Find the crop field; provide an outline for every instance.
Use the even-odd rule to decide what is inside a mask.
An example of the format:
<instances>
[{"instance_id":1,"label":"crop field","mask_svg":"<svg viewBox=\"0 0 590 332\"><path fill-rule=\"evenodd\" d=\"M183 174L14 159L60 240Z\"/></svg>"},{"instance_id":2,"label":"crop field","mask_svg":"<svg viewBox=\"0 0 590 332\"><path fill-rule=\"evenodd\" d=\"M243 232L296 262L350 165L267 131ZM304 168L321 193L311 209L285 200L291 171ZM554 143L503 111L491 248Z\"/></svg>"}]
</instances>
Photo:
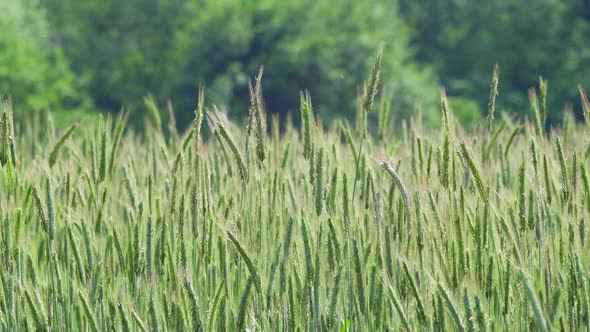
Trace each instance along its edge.
<instances>
[{"instance_id":1,"label":"crop field","mask_svg":"<svg viewBox=\"0 0 590 332\"><path fill-rule=\"evenodd\" d=\"M516 331L537 330L588 331L590 327L590 193L588 176L590 155L590 105L580 87L586 123L578 122L567 112L561 127L555 129L545 126L547 83L541 80L538 95L531 89L531 119L514 119L495 109L498 72L493 75L488 119L470 128L461 128L441 91L441 129L425 129L417 119L395 125L387 119L392 109L379 97L379 56L359 98L356 126L343 122L327 128L316 118L309 93L301 95L300 129L290 120L267 116L264 110L260 74L250 88L250 115L244 125L232 123L200 93L194 121L186 133L177 133L173 117L165 124L154 101L146 98L146 131L141 133L125 129L126 114L102 119L98 125L83 123L56 130L50 113L41 113L22 124L13 124L9 103L1 105L0 136L0 330L5 331L331 331Z\"/></svg>"}]
</instances>

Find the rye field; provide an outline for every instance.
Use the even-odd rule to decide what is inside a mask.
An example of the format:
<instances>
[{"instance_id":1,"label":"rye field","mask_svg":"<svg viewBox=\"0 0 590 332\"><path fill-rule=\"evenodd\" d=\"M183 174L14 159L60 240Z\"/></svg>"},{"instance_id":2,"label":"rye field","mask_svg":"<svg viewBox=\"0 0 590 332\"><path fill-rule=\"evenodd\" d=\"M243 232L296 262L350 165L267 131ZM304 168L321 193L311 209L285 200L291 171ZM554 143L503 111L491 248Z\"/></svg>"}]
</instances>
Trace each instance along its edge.
<instances>
[{"instance_id":1,"label":"rye field","mask_svg":"<svg viewBox=\"0 0 590 332\"><path fill-rule=\"evenodd\" d=\"M547 85L542 79L537 93L531 90L531 113L527 119L515 119L495 110L498 72L493 75L488 118L468 129L456 122L443 91L441 95L442 126L439 130L424 129L418 119L395 125L387 120L392 109L379 96L379 56L359 98L356 124L341 122L327 128L315 117L311 97L305 92L301 96L300 126L296 128L289 119L268 116L264 110L260 75L250 87L250 115L245 124L232 123L200 93L194 121L185 133L177 132L173 116L165 124L154 101L146 98L146 130L140 134L126 128L126 114L103 118L99 124L80 123L56 130L50 113L41 113L22 124L13 124L10 104L4 103L0 112L0 331L463 331L587 331L590 327L590 191L588 178L590 154L590 104L580 88L586 123L578 122L568 112L559 128L545 126Z\"/></svg>"}]
</instances>

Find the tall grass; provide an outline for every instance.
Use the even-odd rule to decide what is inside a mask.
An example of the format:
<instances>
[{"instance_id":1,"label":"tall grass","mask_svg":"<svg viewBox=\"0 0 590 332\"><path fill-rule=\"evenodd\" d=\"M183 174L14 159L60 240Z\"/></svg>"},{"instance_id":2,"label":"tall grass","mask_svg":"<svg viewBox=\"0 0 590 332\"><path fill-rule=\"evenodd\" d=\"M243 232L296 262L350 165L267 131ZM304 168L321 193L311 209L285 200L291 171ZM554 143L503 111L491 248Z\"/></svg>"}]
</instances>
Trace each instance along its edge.
<instances>
[{"instance_id":1,"label":"tall grass","mask_svg":"<svg viewBox=\"0 0 590 332\"><path fill-rule=\"evenodd\" d=\"M443 90L441 94L442 130L430 132L415 121L397 136L392 123L379 123L379 136L364 130L354 132L346 122L327 130L314 118L310 94L301 94L302 133L288 124L281 133L276 120L269 123L271 136L266 135L267 123L262 101L261 74L251 86L249 132L225 120L216 110L209 112L201 89L193 125L185 135L165 136L154 99L145 99L152 118L143 139L131 131L125 132L125 114L116 120L104 119L96 126L80 123L56 135L44 112L23 127L13 124L9 103L0 112L0 188L0 242L0 330L172 331L177 330L409 330L589 330L590 299L588 279L590 198L588 174L590 128L571 121L567 130L545 130L547 82L540 79L540 98L530 91L534 121L513 122L495 109L498 85L498 67L492 78L489 115L478 126L466 129L453 121L452 111ZM386 102L376 103L380 54L361 99L364 115L387 119L388 108L369 113L373 107L390 107ZM201 128L206 115L215 138L203 139ZM584 114L590 114L587 98L580 87ZM247 147L253 136L255 148Z\"/></svg>"}]
</instances>

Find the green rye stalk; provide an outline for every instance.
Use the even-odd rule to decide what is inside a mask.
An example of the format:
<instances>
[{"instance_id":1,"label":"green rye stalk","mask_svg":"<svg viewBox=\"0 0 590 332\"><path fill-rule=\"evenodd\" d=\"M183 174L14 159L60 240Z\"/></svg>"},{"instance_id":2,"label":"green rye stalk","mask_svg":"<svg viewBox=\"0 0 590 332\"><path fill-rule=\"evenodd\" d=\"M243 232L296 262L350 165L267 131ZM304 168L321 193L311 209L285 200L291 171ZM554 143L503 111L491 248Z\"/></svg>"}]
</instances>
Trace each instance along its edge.
<instances>
[{"instance_id":1,"label":"green rye stalk","mask_svg":"<svg viewBox=\"0 0 590 332\"><path fill-rule=\"evenodd\" d=\"M548 331L548 326L541 305L533 287L531 283L530 278L525 271L521 269L520 274L521 279L524 284L527 296L532 306L535 317L535 321L537 328L541 331Z\"/></svg>"},{"instance_id":2,"label":"green rye stalk","mask_svg":"<svg viewBox=\"0 0 590 332\"><path fill-rule=\"evenodd\" d=\"M419 291L418 287L408 267L406 262L404 260L403 265L403 269L405 273L406 277L409 281L411 290L415 299L417 304L418 318L419 322L424 326L428 326L427 318L422 298Z\"/></svg>"},{"instance_id":3,"label":"green rye stalk","mask_svg":"<svg viewBox=\"0 0 590 332\"><path fill-rule=\"evenodd\" d=\"M439 282L438 285L439 292L441 293L449 311L455 323L457 330L464 332L466 331L466 329L461 318L460 319L459 313L451 297L448 292L443 285Z\"/></svg>"},{"instance_id":4,"label":"green rye stalk","mask_svg":"<svg viewBox=\"0 0 590 332\"><path fill-rule=\"evenodd\" d=\"M383 46L380 46L372 69L370 74L369 79L365 86L363 97L363 105L365 113L370 113L373 109L373 105L374 99L377 94L380 77L381 73L383 53Z\"/></svg>"},{"instance_id":5,"label":"green rye stalk","mask_svg":"<svg viewBox=\"0 0 590 332\"><path fill-rule=\"evenodd\" d=\"M72 134L77 127L78 127L78 123L75 123L68 128L55 144L50 153L49 159L49 163L50 167L54 167L53 166L57 160L58 155L61 148L66 141Z\"/></svg>"},{"instance_id":6,"label":"green rye stalk","mask_svg":"<svg viewBox=\"0 0 590 332\"><path fill-rule=\"evenodd\" d=\"M317 156L317 165L315 169L316 174L315 179L315 203L316 213L319 218L323 210L324 196L324 191L323 189L324 181L323 177L324 173L324 150L325 149L321 148Z\"/></svg>"},{"instance_id":7,"label":"green rye stalk","mask_svg":"<svg viewBox=\"0 0 590 332\"><path fill-rule=\"evenodd\" d=\"M191 307L191 317L192 321L193 331L203 331L203 326L200 318L198 301L193 287L191 281L186 276L184 284L190 303Z\"/></svg>"},{"instance_id":8,"label":"green rye stalk","mask_svg":"<svg viewBox=\"0 0 590 332\"><path fill-rule=\"evenodd\" d=\"M10 136L11 138L10 131L10 125L9 121L8 110L5 109L1 115L0 126L1 133L0 136L1 140L0 149L0 164L4 166L10 161Z\"/></svg>"},{"instance_id":9,"label":"green rye stalk","mask_svg":"<svg viewBox=\"0 0 590 332\"><path fill-rule=\"evenodd\" d=\"M37 188L33 186L32 189L33 196L37 210L38 215L41 222L42 229L43 229L48 235L50 231L49 228L49 221L47 215L45 211Z\"/></svg>"},{"instance_id":10,"label":"green rye stalk","mask_svg":"<svg viewBox=\"0 0 590 332\"><path fill-rule=\"evenodd\" d=\"M254 87L250 81L249 83L250 105L249 115L251 118L249 124L254 126L254 128L248 128L248 131L254 134L256 141L256 153L259 164L261 165L265 158L266 152L265 146L266 126L264 119L264 113L262 100L261 83L263 68L261 67L255 81Z\"/></svg>"},{"instance_id":11,"label":"green rye stalk","mask_svg":"<svg viewBox=\"0 0 590 332\"><path fill-rule=\"evenodd\" d=\"M232 153L237 164L241 179L244 184L248 181L248 169L244 160L234 140L230 135L222 121L211 112L206 112L212 122L215 123L215 127L219 130L219 132L229 146Z\"/></svg>"},{"instance_id":12,"label":"green rye stalk","mask_svg":"<svg viewBox=\"0 0 590 332\"><path fill-rule=\"evenodd\" d=\"M466 147L464 143L461 143L460 148L461 146L461 153L463 157L467 163L470 171L476 182L476 187L481 197L484 201L488 201L488 193L484 185L479 171L476 165L474 160L469 152Z\"/></svg>"},{"instance_id":13,"label":"green rye stalk","mask_svg":"<svg viewBox=\"0 0 590 332\"><path fill-rule=\"evenodd\" d=\"M248 307L248 303L253 282L253 278L251 275L247 280L245 289L240 302L238 313L236 326L238 331L244 331L246 320L246 314Z\"/></svg>"},{"instance_id":14,"label":"green rye stalk","mask_svg":"<svg viewBox=\"0 0 590 332\"><path fill-rule=\"evenodd\" d=\"M398 173L394 169L394 168L385 161L381 161L380 166L384 168L390 175L393 179L396 185L402 196L408 221L411 221L411 215L412 217L410 206L411 203L409 194Z\"/></svg>"},{"instance_id":15,"label":"green rye stalk","mask_svg":"<svg viewBox=\"0 0 590 332\"><path fill-rule=\"evenodd\" d=\"M569 183L566 162L563 149L560 138L557 135L555 138L555 145L560 166L561 175L562 197L565 203L569 199L570 193L568 183Z\"/></svg>"},{"instance_id":16,"label":"green rye stalk","mask_svg":"<svg viewBox=\"0 0 590 332\"><path fill-rule=\"evenodd\" d=\"M531 112L533 115L533 119L536 132L538 135L542 135L543 131L542 116L539 106L538 98L536 92L535 88L530 88L528 91L530 105L531 107Z\"/></svg>"},{"instance_id":17,"label":"green rye stalk","mask_svg":"<svg viewBox=\"0 0 590 332\"><path fill-rule=\"evenodd\" d=\"M260 278L256 267L253 261L247 253L239 240L233 235L231 231L227 231L227 235L236 248L236 249L240 255L244 260L251 275L254 283L255 288L259 294L262 294Z\"/></svg>"},{"instance_id":18,"label":"green rye stalk","mask_svg":"<svg viewBox=\"0 0 590 332\"><path fill-rule=\"evenodd\" d=\"M580 94L581 104L582 104L583 112L586 122L587 125L590 129L590 103L586 94L584 90L581 85L578 85L578 89Z\"/></svg>"},{"instance_id":19,"label":"green rye stalk","mask_svg":"<svg viewBox=\"0 0 590 332\"><path fill-rule=\"evenodd\" d=\"M309 92L301 92L300 99L300 106L302 126L303 148L304 149L303 154L305 159L309 160L311 156L313 148L312 137L313 113L312 109L311 98Z\"/></svg>"},{"instance_id":20,"label":"green rye stalk","mask_svg":"<svg viewBox=\"0 0 590 332\"><path fill-rule=\"evenodd\" d=\"M540 101L540 118L543 126L546 122L547 118L547 96L548 82L541 77L539 77L539 81Z\"/></svg>"},{"instance_id":21,"label":"green rye stalk","mask_svg":"<svg viewBox=\"0 0 590 332\"><path fill-rule=\"evenodd\" d=\"M82 303L82 307L87 318L89 322L90 329L94 332L98 332L99 330L97 322L90 304L87 299L83 294L81 290L78 293L80 299Z\"/></svg>"},{"instance_id":22,"label":"green rye stalk","mask_svg":"<svg viewBox=\"0 0 590 332\"><path fill-rule=\"evenodd\" d=\"M490 85L490 91L488 107L488 132L492 132L493 128L494 112L495 110L496 98L498 94L498 88L500 69L498 64L495 64L494 66L492 78Z\"/></svg>"}]
</instances>

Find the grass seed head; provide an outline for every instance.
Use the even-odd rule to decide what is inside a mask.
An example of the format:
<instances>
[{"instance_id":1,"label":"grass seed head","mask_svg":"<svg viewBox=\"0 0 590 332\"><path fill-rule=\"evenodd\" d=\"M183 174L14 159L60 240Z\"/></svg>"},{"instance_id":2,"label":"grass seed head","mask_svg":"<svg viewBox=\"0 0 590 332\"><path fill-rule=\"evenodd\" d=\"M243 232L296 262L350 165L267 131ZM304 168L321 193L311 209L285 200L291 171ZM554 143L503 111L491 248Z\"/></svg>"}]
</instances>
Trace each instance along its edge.
<instances>
[{"instance_id":1,"label":"grass seed head","mask_svg":"<svg viewBox=\"0 0 590 332\"><path fill-rule=\"evenodd\" d=\"M364 87L363 99L363 108L365 113L370 113L373 109L373 105L376 94L377 96L379 82L381 73L383 53L383 47L382 44L379 48L377 55L368 80Z\"/></svg>"},{"instance_id":2,"label":"grass seed head","mask_svg":"<svg viewBox=\"0 0 590 332\"><path fill-rule=\"evenodd\" d=\"M494 66L491 83L490 84L490 91L488 107L488 132L492 132L493 128L494 112L495 112L496 98L498 95L498 87L500 71L500 68L498 64L495 64Z\"/></svg>"},{"instance_id":3,"label":"grass seed head","mask_svg":"<svg viewBox=\"0 0 590 332\"><path fill-rule=\"evenodd\" d=\"M582 86L578 84L578 90L579 90L582 107L587 126L590 128L590 103L586 94Z\"/></svg>"}]
</instances>

